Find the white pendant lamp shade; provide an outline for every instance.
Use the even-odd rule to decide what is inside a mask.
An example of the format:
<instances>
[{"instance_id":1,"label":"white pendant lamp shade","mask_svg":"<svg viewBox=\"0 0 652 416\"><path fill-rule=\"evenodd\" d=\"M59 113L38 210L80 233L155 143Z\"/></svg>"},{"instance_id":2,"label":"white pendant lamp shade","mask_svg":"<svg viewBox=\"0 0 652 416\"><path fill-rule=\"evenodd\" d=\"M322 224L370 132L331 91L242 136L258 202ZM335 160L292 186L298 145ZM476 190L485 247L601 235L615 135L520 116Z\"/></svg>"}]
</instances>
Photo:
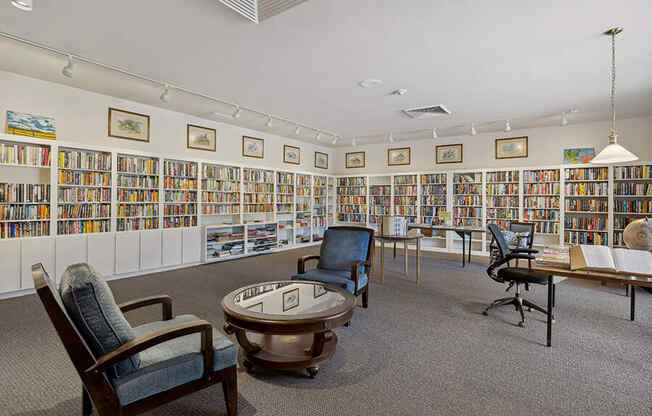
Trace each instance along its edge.
<instances>
[{"instance_id":1,"label":"white pendant lamp shade","mask_svg":"<svg viewBox=\"0 0 652 416\"><path fill-rule=\"evenodd\" d=\"M616 136L610 136L608 145L594 158L589 163L602 164L608 164L629 162L638 160L638 157L617 143Z\"/></svg>"}]
</instances>

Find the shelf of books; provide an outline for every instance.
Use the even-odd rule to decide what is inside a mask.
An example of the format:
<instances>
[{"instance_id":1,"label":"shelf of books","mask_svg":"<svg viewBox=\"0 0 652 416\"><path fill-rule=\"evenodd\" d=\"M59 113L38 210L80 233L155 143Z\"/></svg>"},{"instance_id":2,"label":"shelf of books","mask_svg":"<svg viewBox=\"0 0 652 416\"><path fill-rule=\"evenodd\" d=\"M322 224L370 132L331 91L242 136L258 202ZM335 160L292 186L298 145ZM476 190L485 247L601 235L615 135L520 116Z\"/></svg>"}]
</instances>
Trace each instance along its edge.
<instances>
[{"instance_id":1,"label":"shelf of books","mask_svg":"<svg viewBox=\"0 0 652 416\"><path fill-rule=\"evenodd\" d=\"M392 215L392 176L373 176L369 178L369 226L380 233L383 217Z\"/></svg>"},{"instance_id":2,"label":"shelf of books","mask_svg":"<svg viewBox=\"0 0 652 416\"><path fill-rule=\"evenodd\" d=\"M51 187L49 173L49 169L51 165L51 147L47 145L28 144L9 141L0 141L0 175L4 178L0 180L0 239L50 236L51 211Z\"/></svg>"},{"instance_id":3,"label":"shelf of books","mask_svg":"<svg viewBox=\"0 0 652 416\"><path fill-rule=\"evenodd\" d=\"M59 147L58 158L57 235L83 234L105 232L111 231L111 179L112 175L111 158L111 153L73 148Z\"/></svg>"},{"instance_id":4,"label":"shelf of books","mask_svg":"<svg viewBox=\"0 0 652 416\"><path fill-rule=\"evenodd\" d=\"M327 216L328 226L333 225L335 221L336 205L336 195L335 184L336 178L328 176L327 181Z\"/></svg>"},{"instance_id":5,"label":"shelf of books","mask_svg":"<svg viewBox=\"0 0 652 416\"><path fill-rule=\"evenodd\" d=\"M116 199L116 231L129 231L153 229L159 229L159 192L160 182L159 158L122 154L117 154Z\"/></svg>"},{"instance_id":6,"label":"shelf of books","mask_svg":"<svg viewBox=\"0 0 652 416\"><path fill-rule=\"evenodd\" d=\"M559 244L560 224L560 193L561 189L560 180L560 169L532 169L534 170L523 170L523 220L526 222L531 222L535 224L535 244Z\"/></svg>"},{"instance_id":7,"label":"shelf of books","mask_svg":"<svg viewBox=\"0 0 652 416\"><path fill-rule=\"evenodd\" d=\"M251 223L274 222L274 214L275 172L271 170L248 168L243 168L243 204L242 208L244 223Z\"/></svg>"},{"instance_id":8,"label":"shelf of books","mask_svg":"<svg viewBox=\"0 0 652 416\"><path fill-rule=\"evenodd\" d=\"M444 223L439 217L440 212L448 211L447 184L447 173L433 173L431 174L421 174L420 180L421 186L421 222L438 225L443 225ZM428 238L424 242L425 246L430 245L441 248L446 248L446 231L433 231L431 235L425 234Z\"/></svg>"},{"instance_id":9,"label":"shelf of books","mask_svg":"<svg viewBox=\"0 0 652 416\"><path fill-rule=\"evenodd\" d=\"M279 172L276 173L276 211L278 224L278 240L280 246L286 246L294 244L294 210L295 178L295 174L291 172Z\"/></svg>"},{"instance_id":10,"label":"shelf of books","mask_svg":"<svg viewBox=\"0 0 652 416\"><path fill-rule=\"evenodd\" d=\"M328 211L327 208L327 177L315 175L313 178L313 191L312 222L312 241L320 241L323 239L324 231L328 225L327 216Z\"/></svg>"},{"instance_id":11,"label":"shelf of books","mask_svg":"<svg viewBox=\"0 0 652 416\"><path fill-rule=\"evenodd\" d=\"M617 166L613 167L613 189L614 199L613 212L614 216L613 235L613 243L614 247L626 247L623 238L623 232L625 227L632 221L643 218L652 216L652 165L646 164L645 165Z\"/></svg>"},{"instance_id":12,"label":"shelf of books","mask_svg":"<svg viewBox=\"0 0 652 416\"><path fill-rule=\"evenodd\" d=\"M418 175L414 174L408 175L395 175L393 178L393 191L394 215L408 218L407 219L408 223L413 223L417 222L418 212L418 185L417 183Z\"/></svg>"},{"instance_id":13,"label":"shelf of books","mask_svg":"<svg viewBox=\"0 0 652 416\"><path fill-rule=\"evenodd\" d=\"M221 224L226 224L231 225L240 223L240 211L241 195L240 191L241 183L240 168L235 166L218 165L207 163L202 163L201 190L201 207L202 223L206 225Z\"/></svg>"},{"instance_id":14,"label":"shelf of books","mask_svg":"<svg viewBox=\"0 0 652 416\"><path fill-rule=\"evenodd\" d=\"M264 224L247 224L246 251L249 254L261 253L275 248L278 246L277 235L277 223L268 223Z\"/></svg>"},{"instance_id":15,"label":"shelf of books","mask_svg":"<svg viewBox=\"0 0 652 416\"><path fill-rule=\"evenodd\" d=\"M367 224L367 178L364 176L354 176L352 177L343 177L337 178L337 193L338 197L337 210L337 221L342 223Z\"/></svg>"},{"instance_id":16,"label":"shelf of books","mask_svg":"<svg viewBox=\"0 0 652 416\"><path fill-rule=\"evenodd\" d=\"M486 218L486 224L496 224L502 230L509 230L512 220L518 221L519 217L519 170L508 170L506 171L492 171L486 172L485 186L486 194L486 205L487 209Z\"/></svg>"},{"instance_id":17,"label":"shelf of books","mask_svg":"<svg viewBox=\"0 0 652 416\"><path fill-rule=\"evenodd\" d=\"M483 205L482 172L463 172L461 173L454 173L453 178L453 224L457 226L466 226L482 228L483 224ZM473 234L472 239L473 244L472 247L482 249L482 234ZM453 241L461 246L461 239L455 235Z\"/></svg>"},{"instance_id":18,"label":"shelf of books","mask_svg":"<svg viewBox=\"0 0 652 416\"><path fill-rule=\"evenodd\" d=\"M609 185L609 169L605 167L592 167L588 168L564 168L564 196L565 200L564 221L564 243L571 244L608 245L608 237L609 195L608 191Z\"/></svg>"},{"instance_id":19,"label":"shelf of books","mask_svg":"<svg viewBox=\"0 0 652 416\"><path fill-rule=\"evenodd\" d=\"M163 224L164 228L176 228L197 226L198 222L197 212L198 190L198 164L194 162L164 159L164 201Z\"/></svg>"},{"instance_id":20,"label":"shelf of books","mask_svg":"<svg viewBox=\"0 0 652 416\"><path fill-rule=\"evenodd\" d=\"M245 226L241 225L233 225L229 226L221 225L205 226L205 243L204 262L211 262L241 256L245 254Z\"/></svg>"},{"instance_id":21,"label":"shelf of books","mask_svg":"<svg viewBox=\"0 0 652 416\"><path fill-rule=\"evenodd\" d=\"M312 200L312 190L311 175L296 174L296 180L295 227L295 243L306 243L311 241L311 228L312 220L311 222L312 212L311 208Z\"/></svg>"}]
</instances>

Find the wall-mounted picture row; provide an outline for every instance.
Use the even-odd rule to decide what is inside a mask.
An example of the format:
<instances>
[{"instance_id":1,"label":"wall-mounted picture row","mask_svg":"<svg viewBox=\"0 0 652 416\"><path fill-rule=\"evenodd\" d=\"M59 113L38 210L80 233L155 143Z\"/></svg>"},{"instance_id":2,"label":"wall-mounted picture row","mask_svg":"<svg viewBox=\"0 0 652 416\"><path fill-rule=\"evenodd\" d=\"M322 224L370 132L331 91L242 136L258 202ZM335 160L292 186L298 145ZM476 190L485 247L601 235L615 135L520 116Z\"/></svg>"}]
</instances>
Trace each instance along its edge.
<instances>
[{"instance_id":1,"label":"wall-mounted picture row","mask_svg":"<svg viewBox=\"0 0 652 416\"><path fill-rule=\"evenodd\" d=\"M328 154L320 152L315 152L314 160L314 164L315 168L326 169L328 169Z\"/></svg>"},{"instance_id":2,"label":"wall-mounted picture row","mask_svg":"<svg viewBox=\"0 0 652 416\"><path fill-rule=\"evenodd\" d=\"M197 125L187 124L187 147L191 149L211 151L216 152L216 130L211 128L202 127Z\"/></svg>"},{"instance_id":3,"label":"wall-mounted picture row","mask_svg":"<svg viewBox=\"0 0 652 416\"><path fill-rule=\"evenodd\" d=\"M250 157L264 159L264 140L247 136L242 136L242 155L245 157Z\"/></svg>"},{"instance_id":4,"label":"wall-mounted picture row","mask_svg":"<svg viewBox=\"0 0 652 416\"><path fill-rule=\"evenodd\" d=\"M400 148L388 149L387 162L388 166L392 166L411 165L411 149L409 146L404 148Z\"/></svg>"},{"instance_id":5,"label":"wall-mounted picture row","mask_svg":"<svg viewBox=\"0 0 652 416\"><path fill-rule=\"evenodd\" d=\"M108 108L108 135L111 137L127 139L145 142L149 142L150 138L150 116L123 110L112 108Z\"/></svg>"},{"instance_id":6,"label":"wall-mounted picture row","mask_svg":"<svg viewBox=\"0 0 652 416\"><path fill-rule=\"evenodd\" d=\"M345 158L345 168L365 168L365 152L347 152Z\"/></svg>"},{"instance_id":7,"label":"wall-mounted picture row","mask_svg":"<svg viewBox=\"0 0 652 416\"><path fill-rule=\"evenodd\" d=\"M455 163L463 163L463 144L452 144L450 145L440 145L436 146L435 152L436 156L436 164Z\"/></svg>"},{"instance_id":8,"label":"wall-mounted picture row","mask_svg":"<svg viewBox=\"0 0 652 416\"><path fill-rule=\"evenodd\" d=\"M298 147L288 145L284 145L283 152L283 162L291 164L300 165L300 148Z\"/></svg>"},{"instance_id":9,"label":"wall-mounted picture row","mask_svg":"<svg viewBox=\"0 0 652 416\"><path fill-rule=\"evenodd\" d=\"M528 136L522 137L495 139L495 158L498 159L521 158L528 158Z\"/></svg>"}]
</instances>

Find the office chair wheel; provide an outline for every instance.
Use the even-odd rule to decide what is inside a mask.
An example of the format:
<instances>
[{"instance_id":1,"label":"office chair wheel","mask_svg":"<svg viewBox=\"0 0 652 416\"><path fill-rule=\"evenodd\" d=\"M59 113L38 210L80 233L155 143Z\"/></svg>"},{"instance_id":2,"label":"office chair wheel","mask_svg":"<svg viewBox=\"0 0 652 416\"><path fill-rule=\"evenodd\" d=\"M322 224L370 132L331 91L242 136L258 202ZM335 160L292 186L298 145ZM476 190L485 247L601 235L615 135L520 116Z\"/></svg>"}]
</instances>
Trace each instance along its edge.
<instances>
[{"instance_id":1,"label":"office chair wheel","mask_svg":"<svg viewBox=\"0 0 652 416\"><path fill-rule=\"evenodd\" d=\"M530 308L529 306L527 309L528 312L531 312L532 310L531 306Z\"/></svg>"},{"instance_id":2,"label":"office chair wheel","mask_svg":"<svg viewBox=\"0 0 652 416\"><path fill-rule=\"evenodd\" d=\"M481 313L485 316L488 316L488 310L485 310Z\"/></svg>"},{"instance_id":3,"label":"office chair wheel","mask_svg":"<svg viewBox=\"0 0 652 416\"><path fill-rule=\"evenodd\" d=\"M520 327L524 327L525 325L525 321L519 321L517 325Z\"/></svg>"}]
</instances>

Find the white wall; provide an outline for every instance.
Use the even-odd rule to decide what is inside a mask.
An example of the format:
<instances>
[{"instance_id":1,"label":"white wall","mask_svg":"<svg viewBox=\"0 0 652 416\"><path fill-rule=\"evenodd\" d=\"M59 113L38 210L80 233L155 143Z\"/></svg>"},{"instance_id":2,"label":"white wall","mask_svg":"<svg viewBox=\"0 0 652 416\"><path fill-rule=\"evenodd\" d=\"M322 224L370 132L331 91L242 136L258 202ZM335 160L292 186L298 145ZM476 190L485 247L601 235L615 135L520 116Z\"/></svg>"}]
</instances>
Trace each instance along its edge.
<instances>
[{"instance_id":1,"label":"white wall","mask_svg":"<svg viewBox=\"0 0 652 416\"><path fill-rule=\"evenodd\" d=\"M153 152L181 159L185 157L268 167L293 171L310 171L323 174L334 171L334 150L264 132L256 131L117 98L59 84L40 80L0 70L0 122L3 132L6 125L6 109L54 117L57 124L57 138L69 142L76 142L86 145L111 146L122 149L133 149L145 152ZM150 115L150 143L108 137L107 129L109 106ZM186 149L186 127L188 123L217 129L217 152ZM242 157L242 135L252 136L265 139L265 159ZM283 164L283 144L301 147L301 165ZM314 151L329 153L329 170L314 168Z\"/></svg>"},{"instance_id":2,"label":"white wall","mask_svg":"<svg viewBox=\"0 0 652 416\"><path fill-rule=\"evenodd\" d=\"M574 147L595 147L597 153L607 144L610 128L608 122L596 122L584 124L516 130L500 134L494 133L440 138L436 140L400 141L390 144L359 145L355 147L337 148L334 167L336 173L349 175L461 169L466 168L498 168L562 164L563 149ZM652 160L652 117L619 120L617 124L619 135L619 142L644 161ZM528 158L495 160L495 138L528 136ZM463 143L463 163L435 165L435 146L439 145ZM411 166L387 166L387 148L411 147ZM345 152L366 151L366 168L345 169Z\"/></svg>"}]
</instances>

